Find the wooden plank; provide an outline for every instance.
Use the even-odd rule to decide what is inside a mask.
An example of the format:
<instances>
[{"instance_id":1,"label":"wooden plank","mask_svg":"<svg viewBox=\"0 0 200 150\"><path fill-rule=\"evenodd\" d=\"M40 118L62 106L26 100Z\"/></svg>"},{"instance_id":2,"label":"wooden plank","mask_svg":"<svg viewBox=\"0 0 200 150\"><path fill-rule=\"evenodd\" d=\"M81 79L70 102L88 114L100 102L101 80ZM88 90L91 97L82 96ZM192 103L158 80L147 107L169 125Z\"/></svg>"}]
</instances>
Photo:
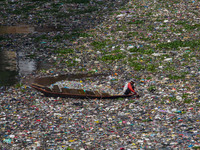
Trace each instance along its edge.
<instances>
[{"instance_id":1,"label":"wooden plank","mask_svg":"<svg viewBox=\"0 0 200 150\"><path fill-rule=\"evenodd\" d=\"M37 86L43 88L44 88L46 87L36 83L32 83L32 85Z\"/></svg>"},{"instance_id":2,"label":"wooden plank","mask_svg":"<svg viewBox=\"0 0 200 150\"><path fill-rule=\"evenodd\" d=\"M43 88L47 91L52 92L50 88L47 87Z\"/></svg>"},{"instance_id":3,"label":"wooden plank","mask_svg":"<svg viewBox=\"0 0 200 150\"><path fill-rule=\"evenodd\" d=\"M79 94L79 89L70 89L69 92L70 90L70 94Z\"/></svg>"},{"instance_id":4,"label":"wooden plank","mask_svg":"<svg viewBox=\"0 0 200 150\"><path fill-rule=\"evenodd\" d=\"M112 96L110 94L106 93L102 93L101 92L102 96Z\"/></svg>"},{"instance_id":5,"label":"wooden plank","mask_svg":"<svg viewBox=\"0 0 200 150\"><path fill-rule=\"evenodd\" d=\"M74 94L78 95L77 94L85 95L85 94L84 90L80 89L72 89L62 88L61 91L62 89L62 93Z\"/></svg>"},{"instance_id":6,"label":"wooden plank","mask_svg":"<svg viewBox=\"0 0 200 150\"><path fill-rule=\"evenodd\" d=\"M79 89L78 92L79 90L79 94L83 95L87 95L86 94L83 89Z\"/></svg>"},{"instance_id":7,"label":"wooden plank","mask_svg":"<svg viewBox=\"0 0 200 150\"><path fill-rule=\"evenodd\" d=\"M52 89L53 92L60 93L61 92L58 86L59 85L54 85Z\"/></svg>"},{"instance_id":8,"label":"wooden plank","mask_svg":"<svg viewBox=\"0 0 200 150\"><path fill-rule=\"evenodd\" d=\"M95 95L100 96L102 95L97 91L94 91Z\"/></svg>"},{"instance_id":9,"label":"wooden plank","mask_svg":"<svg viewBox=\"0 0 200 150\"><path fill-rule=\"evenodd\" d=\"M96 94L92 91L86 91L84 92L88 95L94 95Z\"/></svg>"},{"instance_id":10,"label":"wooden plank","mask_svg":"<svg viewBox=\"0 0 200 150\"><path fill-rule=\"evenodd\" d=\"M70 89L65 88L61 88L62 93L70 93Z\"/></svg>"}]
</instances>

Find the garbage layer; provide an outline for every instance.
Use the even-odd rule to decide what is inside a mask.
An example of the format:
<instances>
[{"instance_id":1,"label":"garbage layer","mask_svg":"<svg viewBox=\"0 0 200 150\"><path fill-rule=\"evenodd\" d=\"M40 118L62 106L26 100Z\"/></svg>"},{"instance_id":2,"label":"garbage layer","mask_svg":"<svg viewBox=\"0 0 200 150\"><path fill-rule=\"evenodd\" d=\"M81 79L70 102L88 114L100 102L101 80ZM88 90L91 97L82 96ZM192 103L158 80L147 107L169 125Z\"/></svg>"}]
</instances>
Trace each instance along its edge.
<instances>
[{"instance_id":1,"label":"garbage layer","mask_svg":"<svg viewBox=\"0 0 200 150\"><path fill-rule=\"evenodd\" d=\"M44 1L40 2L36 6L36 1L29 2L11 1L2 2L1 24L6 26L15 25L20 21L26 24L38 24L42 26L50 24L62 30L49 32L35 32L31 34L8 34L1 36L1 50L10 51L22 50L26 52L27 56L36 58L42 61L47 60L54 65L46 69L39 70L21 78L27 80L21 84L17 84L6 89L1 89L0 108L1 148L14 149L68 149L186 149L199 148L199 127L200 113L199 108L200 104L199 97L199 22L200 1L158 1L154 0L146 1L118 1L121 5L107 12L112 1L88 1L75 4L73 0L71 4L63 1L48 2ZM49 98L32 89L27 82L35 77L54 76L67 73L105 73L110 74L105 78L96 78L95 82L100 81L111 82L115 86L122 89L125 82L134 79L136 91L141 97L137 99L133 98L109 100L58 98ZM88 16L95 17L98 23L83 30L79 30L74 27L87 26ZM96 13L99 6L104 13L102 22L98 22L99 18ZM111 78L116 78L118 82L113 83ZM29 12L22 16L20 12ZM106 82L102 85L109 86ZM68 18L66 13L70 14ZM111 80L107 77L110 75Z\"/></svg>"}]
</instances>

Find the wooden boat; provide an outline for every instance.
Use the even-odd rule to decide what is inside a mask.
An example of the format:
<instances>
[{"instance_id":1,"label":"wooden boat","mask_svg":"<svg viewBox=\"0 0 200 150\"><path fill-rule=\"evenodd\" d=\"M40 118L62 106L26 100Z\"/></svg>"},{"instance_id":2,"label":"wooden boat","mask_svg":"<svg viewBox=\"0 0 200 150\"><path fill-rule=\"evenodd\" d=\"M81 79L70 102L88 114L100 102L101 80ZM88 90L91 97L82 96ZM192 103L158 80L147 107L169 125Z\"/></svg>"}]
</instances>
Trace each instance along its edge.
<instances>
[{"instance_id":1,"label":"wooden boat","mask_svg":"<svg viewBox=\"0 0 200 150\"><path fill-rule=\"evenodd\" d=\"M70 89L64 88L58 89L60 88L56 85L51 89L47 87L36 83L32 83L31 86L33 88L41 92L46 96L51 97L63 97L80 98L90 98L107 99L124 98L133 96L133 94L127 95L111 95L107 93L100 93L97 91L85 91L81 89Z\"/></svg>"}]
</instances>

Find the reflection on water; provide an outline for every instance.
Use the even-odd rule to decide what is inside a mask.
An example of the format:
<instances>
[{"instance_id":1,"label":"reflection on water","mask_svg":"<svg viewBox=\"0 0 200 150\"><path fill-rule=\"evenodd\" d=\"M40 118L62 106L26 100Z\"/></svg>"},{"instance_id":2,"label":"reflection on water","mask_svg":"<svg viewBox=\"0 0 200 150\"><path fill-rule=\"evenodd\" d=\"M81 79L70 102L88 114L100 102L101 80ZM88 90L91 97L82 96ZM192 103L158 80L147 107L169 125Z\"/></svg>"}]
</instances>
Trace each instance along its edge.
<instances>
[{"instance_id":1,"label":"reflection on water","mask_svg":"<svg viewBox=\"0 0 200 150\"><path fill-rule=\"evenodd\" d=\"M20 25L18 26L0 26L0 35L3 34L26 34L36 32L45 32L58 31L62 29L58 28L54 27L56 26L49 26L35 27L27 25Z\"/></svg>"},{"instance_id":2,"label":"reflection on water","mask_svg":"<svg viewBox=\"0 0 200 150\"><path fill-rule=\"evenodd\" d=\"M15 84L18 80L18 75L23 76L29 74L30 74L38 68L43 69L48 68L50 64L45 64L45 62L40 63L40 64L35 60L26 58L26 56L23 52L7 51L0 51L0 86L9 86ZM35 27L34 27L27 25L20 25L18 26L0 26L0 35L3 34L26 34L36 32L46 32L58 30L58 29L53 26Z\"/></svg>"},{"instance_id":3,"label":"reflection on water","mask_svg":"<svg viewBox=\"0 0 200 150\"><path fill-rule=\"evenodd\" d=\"M30 74L39 68L41 69L49 66L45 66L44 63L40 63L40 66L38 66L39 64L36 60L32 59L27 59L29 58L23 59L25 58L25 54L22 52L18 52L18 53L11 51L0 51L0 86L9 86L15 84L18 80L18 75L20 75L22 76Z\"/></svg>"},{"instance_id":4,"label":"reflection on water","mask_svg":"<svg viewBox=\"0 0 200 150\"><path fill-rule=\"evenodd\" d=\"M8 51L10 52L0 51L0 86L6 85L7 86L15 84L17 81L18 70L17 70L16 53L14 52Z\"/></svg>"},{"instance_id":5,"label":"reflection on water","mask_svg":"<svg viewBox=\"0 0 200 150\"><path fill-rule=\"evenodd\" d=\"M22 52L18 52L18 61L17 66L18 64L18 70L20 75L26 75L31 73L37 69L37 64L36 60L32 59L23 59L25 54Z\"/></svg>"},{"instance_id":6,"label":"reflection on water","mask_svg":"<svg viewBox=\"0 0 200 150\"><path fill-rule=\"evenodd\" d=\"M36 62L33 60L26 60L22 61L23 60L19 61L19 70L20 68L19 72L20 74L25 75L29 74L36 70Z\"/></svg>"},{"instance_id":7,"label":"reflection on water","mask_svg":"<svg viewBox=\"0 0 200 150\"><path fill-rule=\"evenodd\" d=\"M35 28L34 30L34 27L31 27L27 25L22 25L18 26L1 26L0 29L0 34L12 34L10 33L14 34L19 33L27 34L33 32L34 32Z\"/></svg>"}]
</instances>

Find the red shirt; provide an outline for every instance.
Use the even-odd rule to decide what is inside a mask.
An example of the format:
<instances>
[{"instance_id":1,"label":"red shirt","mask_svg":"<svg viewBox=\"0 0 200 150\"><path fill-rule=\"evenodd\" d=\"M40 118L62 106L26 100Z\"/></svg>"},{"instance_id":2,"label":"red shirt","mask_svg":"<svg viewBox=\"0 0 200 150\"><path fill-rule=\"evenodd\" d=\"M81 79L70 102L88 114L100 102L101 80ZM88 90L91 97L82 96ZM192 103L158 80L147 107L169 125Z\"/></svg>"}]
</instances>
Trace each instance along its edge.
<instances>
[{"instance_id":1,"label":"red shirt","mask_svg":"<svg viewBox=\"0 0 200 150\"><path fill-rule=\"evenodd\" d=\"M128 86L128 88L133 92L136 94L136 93L132 87L131 83L129 81Z\"/></svg>"}]
</instances>

